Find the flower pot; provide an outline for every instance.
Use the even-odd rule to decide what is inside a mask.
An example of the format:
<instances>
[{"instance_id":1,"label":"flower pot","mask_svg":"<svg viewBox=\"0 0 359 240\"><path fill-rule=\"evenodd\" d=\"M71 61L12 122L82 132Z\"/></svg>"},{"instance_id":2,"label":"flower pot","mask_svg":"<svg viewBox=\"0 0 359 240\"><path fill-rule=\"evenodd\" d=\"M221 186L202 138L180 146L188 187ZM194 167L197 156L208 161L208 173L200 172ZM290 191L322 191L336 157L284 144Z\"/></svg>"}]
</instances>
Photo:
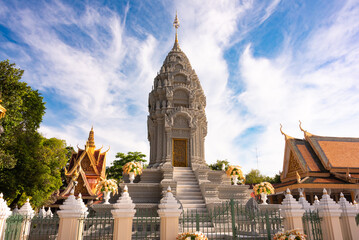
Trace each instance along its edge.
<instances>
[{"instance_id":1,"label":"flower pot","mask_svg":"<svg viewBox=\"0 0 359 240\"><path fill-rule=\"evenodd\" d=\"M233 184L236 185L238 184L238 176L237 175L233 175L232 178Z\"/></svg>"},{"instance_id":2,"label":"flower pot","mask_svg":"<svg viewBox=\"0 0 359 240\"><path fill-rule=\"evenodd\" d=\"M105 191L103 192L104 196L103 194L104 203L102 204L110 204L109 201L111 193L111 191L106 191L108 192Z\"/></svg>"},{"instance_id":3,"label":"flower pot","mask_svg":"<svg viewBox=\"0 0 359 240\"><path fill-rule=\"evenodd\" d=\"M129 175L129 179L131 184L133 184L133 182L135 178L135 173L134 172L130 172Z\"/></svg>"},{"instance_id":4,"label":"flower pot","mask_svg":"<svg viewBox=\"0 0 359 240\"><path fill-rule=\"evenodd\" d=\"M261 200L263 205L267 205L267 193L263 193L259 194L261 195Z\"/></svg>"}]
</instances>

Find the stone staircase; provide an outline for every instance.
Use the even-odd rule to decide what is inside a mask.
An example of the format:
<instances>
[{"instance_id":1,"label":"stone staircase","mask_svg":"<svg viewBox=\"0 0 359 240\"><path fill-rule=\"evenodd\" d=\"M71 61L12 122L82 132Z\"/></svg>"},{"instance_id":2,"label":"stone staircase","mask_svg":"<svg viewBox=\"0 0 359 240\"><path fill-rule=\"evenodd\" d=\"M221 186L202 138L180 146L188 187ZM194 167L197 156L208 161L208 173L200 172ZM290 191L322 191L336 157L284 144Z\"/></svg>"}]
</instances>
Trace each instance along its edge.
<instances>
[{"instance_id":1,"label":"stone staircase","mask_svg":"<svg viewBox=\"0 0 359 240\"><path fill-rule=\"evenodd\" d=\"M177 194L176 198L180 201L183 207L184 211L189 211L206 212L206 206L198 183L194 173L190 167L174 167L173 177L176 182L177 180L177 188L176 190Z\"/></svg>"}]
</instances>

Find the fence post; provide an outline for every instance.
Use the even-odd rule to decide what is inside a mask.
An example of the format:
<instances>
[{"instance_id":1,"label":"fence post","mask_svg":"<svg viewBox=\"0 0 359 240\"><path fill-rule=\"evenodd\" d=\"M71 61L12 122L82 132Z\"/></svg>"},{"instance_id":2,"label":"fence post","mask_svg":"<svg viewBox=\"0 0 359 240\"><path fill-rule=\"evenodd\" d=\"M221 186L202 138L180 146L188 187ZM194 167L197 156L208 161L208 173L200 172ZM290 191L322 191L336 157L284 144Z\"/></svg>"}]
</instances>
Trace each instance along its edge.
<instances>
[{"instance_id":1,"label":"fence post","mask_svg":"<svg viewBox=\"0 0 359 240\"><path fill-rule=\"evenodd\" d=\"M355 217L357 213L355 206L351 205L345 198L342 192L340 195L340 199L339 203L341 211L342 211L340 219L342 230L343 235L343 239L352 240L354 240L359 239L359 228L356 226Z\"/></svg>"},{"instance_id":2,"label":"fence post","mask_svg":"<svg viewBox=\"0 0 359 240\"><path fill-rule=\"evenodd\" d=\"M178 234L179 230L179 217L181 213L180 206L180 205L174 197L169 186L167 189L167 192L165 196L161 199L161 203L159 204L159 208L158 213L160 217L161 221L160 226L160 239L173 240L175 240Z\"/></svg>"},{"instance_id":3,"label":"fence post","mask_svg":"<svg viewBox=\"0 0 359 240\"><path fill-rule=\"evenodd\" d=\"M88 213L87 210L88 210L83 201L80 193L77 200L74 195L74 187L69 196L65 201L60 207L61 210L57 212L60 219L59 225L58 236L58 240L81 239L82 235L82 231L83 221L80 219L86 217Z\"/></svg>"},{"instance_id":4,"label":"fence post","mask_svg":"<svg viewBox=\"0 0 359 240\"><path fill-rule=\"evenodd\" d=\"M22 223L20 234L20 239L27 239L30 230L31 220L34 216L35 215L34 211L31 206L29 202L29 198L28 198L24 205L19 209L18 213L22 216L24 217L24 221Z\"/></svg>"},{"instance_id":5,"label":"fence post","mask_svg":"<svg viewBox=\"0 0 359 240\"><path fill-rule=\"evenodd\" d=\"M6 222L7 218L11 215L11 211L9 207L8 207L6 202L3 198L3 193L0 193L0 240L4 239L5 235Z\"/></svg>"},{"instance_id":6,"label":"fence post","mask_svg":"<svg viewBox=\"0 0 359 240\"><path fill-rule=\"evenodd\" d=\"M280 211L284 218L284 226L285 230L297 229L302 232L303 232L303 227L302 218L305 211L302 207L302 205L297 202L293 197L291 194L290 190L287 188L286 192L285 197L282 203L281 209Z\"/></svg>"},{"instance_id":7,"label":"fence post","mask_svg":"<svg viewBox=\"0 0 359 240\"><path fill-rule=\"evenodd\" d=\"M340 206L331 199L326 190L327 189L323 189L323 195L321 199L317 208L319 211L319 215L322 219L321 223L323 236L323 239L328 240L341 240L343 239L342 232L340 227L340 223L339 218L341 214Z\"/></svg>"},{"instance_id":8,"label":"fence post","mask_svg":"<svg viewBox=\"0 0 359 240\"><path fill-rule=\"evenodd\" d=\"M113 240L131 240L132 236L132 230L133 218L136 212L135 207L135 203L134 205L131 198L129 195L127 185L126 185L121 196L118 200L116 204L114 204L114 208L111 212L113 216L114 220Z\"/></svg>"}]
</instances>

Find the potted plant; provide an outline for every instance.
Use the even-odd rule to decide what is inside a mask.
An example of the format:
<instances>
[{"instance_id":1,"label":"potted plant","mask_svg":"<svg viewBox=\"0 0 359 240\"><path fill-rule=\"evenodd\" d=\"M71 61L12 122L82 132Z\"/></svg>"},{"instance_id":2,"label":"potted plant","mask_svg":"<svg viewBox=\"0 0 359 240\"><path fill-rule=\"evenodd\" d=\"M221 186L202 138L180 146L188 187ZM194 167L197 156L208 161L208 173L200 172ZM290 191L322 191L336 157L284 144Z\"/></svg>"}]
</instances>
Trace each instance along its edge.
<instances>
[{"instance_id":1,"label":"potted plant","mask_svg":"<svg viewBox=\"0 0 359 240\"><path fill-rule=\"evenodd\" d=\"M141 164L142 163L133 161L126 163L123 167L123 171L124 173L129 175L129 179L131 184L133 183L133 179L134 180L136 175L141 175L142 173L142 169L143 169Z\"/></svg>"},{"instance_id":2,"label":"potted plant","mask_svg":"<svg viewBox=\"0 0 359 240\"><path fill-rule=\"evenodd\" d=\"M273 194L274 192L274 188L271 183L267 182L262 182L258 184L256 184L253 188L253 192L254 190L255 195L259 195L261 196L262 204L267 204L267 195L269 194Z\"/></svg>"},{"instance_id":3,"label":"potted plant","mask_svg":"<svg viewBox=\"0 0 359 240\"><path fill-rule=\"evenodd\" d=\"M292 230L289 230L283 233L283 232L276 233L273 237L274 240L306 240L306 235L301 233L296 229Z\"/></svg>"},{"instance_id":4,"label":"potted plant","mask_svg":"<svg viewBox=\"0 0 359 240\"><path fill-rule=\"evenodd\" d=\"M231 177L234 185L237 185L239 181L240 184L244 184L245 180L245 177L242 171L240 166L228 166L228 168L226 172L227 176Z\"/></svg>"},{"instance_id":5,"label":"potted plant","mask_svg":"<svg viewBox=\"0 0 359 240\"><path fill-rule=\"evenodd\" d=\"M117 181L114 179L109 179L100 177L100 181L97 183L96 188L96 192L101 191L103 192L104 196L104 204L109 204L109 202L111 191L114 194L118 193Z\"/></svg>"},{"instance_id":6,"label":"potted plant","mask_svg":"<svg viewBox=\"0 0 359 240\"><path fill-rule=\"evenodd\" d=\"M189 232L184 232L186 233L181 233L177 236L176 240L208 240L208 238L201 232L197 232L193 233Z\"/></svg>"}]
</instances>

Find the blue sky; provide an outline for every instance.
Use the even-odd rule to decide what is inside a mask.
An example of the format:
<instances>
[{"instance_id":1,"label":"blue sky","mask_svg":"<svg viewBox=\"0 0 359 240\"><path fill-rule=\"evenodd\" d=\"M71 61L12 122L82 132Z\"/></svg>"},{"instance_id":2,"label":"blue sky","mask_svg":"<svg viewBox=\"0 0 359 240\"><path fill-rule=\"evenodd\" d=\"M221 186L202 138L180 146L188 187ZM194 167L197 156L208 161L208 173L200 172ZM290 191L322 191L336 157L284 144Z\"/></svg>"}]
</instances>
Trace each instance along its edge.
<instances>
[{"instance_id":1,"label":"blue sky","mask_svg":"<svg viewBox=\"0 0 359 240\"><path fill-rule=\"evenodd\" d=\"M257 167L257 156L259 169L266 174L273 174L282 169L284 139L279 130L279 124L283 123L285 133L298 138L304 137L298 126L298 120L302 120L304 128L317 135L359 137L359 40L359 5L357 1L250 1L217 0L197 1L188 0L176 1L79 1L75 4L71 1L0 1L0 60L9 59L25 71L23 79L43 94L47 109L40 131L47 137L57 137L66 140L69 145L83 147L93 124L97 146L111 147L107 160L108 164L113 160L116 152L141 151L149 155L149 145L147 139L147 100L153 81L174 41L174 29L172 25L176 9L180 20L179 39L181 48L186 53L202 84L207 100L208 135L206 139L206 162L211 163L218 159L228 159L231 163L241 165L246 172Z\"/></svg>"}]
</instances>

